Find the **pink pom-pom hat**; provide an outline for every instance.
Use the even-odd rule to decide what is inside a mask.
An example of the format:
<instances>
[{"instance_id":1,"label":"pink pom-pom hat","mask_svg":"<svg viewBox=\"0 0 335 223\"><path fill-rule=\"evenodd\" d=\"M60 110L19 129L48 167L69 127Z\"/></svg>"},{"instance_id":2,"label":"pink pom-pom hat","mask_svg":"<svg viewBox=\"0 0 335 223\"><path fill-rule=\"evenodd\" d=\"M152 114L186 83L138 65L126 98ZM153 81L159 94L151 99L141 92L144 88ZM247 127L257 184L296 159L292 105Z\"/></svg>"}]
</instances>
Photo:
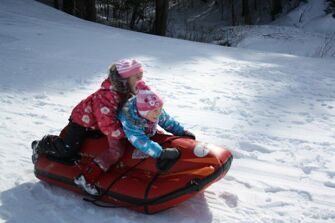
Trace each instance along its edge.
<instances>
[{"instance_id":1,"label":"pink pom-pom hat","mask_svg":"<svg viewBox=\"0 0 335 223\"><path fill-rule=\"evenodd\" d=\"M143 72L143 68L141 63L138 61L134 59L121 59L123 60L119 60L115 65L116 65L116 69L121 77L121 78L125 79L137 74Z\"/></svg>"}]
</instances>

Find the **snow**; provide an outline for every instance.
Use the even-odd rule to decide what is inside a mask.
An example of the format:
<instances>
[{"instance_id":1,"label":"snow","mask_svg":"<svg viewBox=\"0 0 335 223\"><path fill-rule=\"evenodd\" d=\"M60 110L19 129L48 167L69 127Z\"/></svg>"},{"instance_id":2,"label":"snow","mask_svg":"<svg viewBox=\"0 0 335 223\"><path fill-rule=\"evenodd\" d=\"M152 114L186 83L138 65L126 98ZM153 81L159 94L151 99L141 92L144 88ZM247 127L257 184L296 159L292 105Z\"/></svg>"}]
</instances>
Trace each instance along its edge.
<instances>
[{"instance_id":1,"label":"snow","mask_svg":"<svg viewBox=\"0 0 335 223\"><path fill-rule=\"evenodd\" d=\"M330 14L325 16L320 16L320 17L315 19L304 25L304 29L309 31L313 31L321 33L328 33L331 35L335 35L335 18Z\"/></svg>"},{"instance_id":2,"label":"snow","mask_svg":"<svg viewBox=\"0 0 335 223\"><path fill-rule=\"evenodd\" d=\"M328 3L324 0L309 0L304 3L301 3L299 7L293 10L289 13L277 19L272 23L278 25L290 26L301 27L305 25L305 24L318 18L325 15L324 9L325 10L326 8Z\"/></svg>"},{"instance_id":3,"label":"snow","mask_svg":"<svg viewBox=\"0 0 335 223\"><path fill-rule=\"evenodd\" d=\"M31 0L2 0L0 6L0 168L0 222L125 222L179 222L183 223L208 222L335 222L335 128L335 91L334 60L330 58L312 58L220 46L159 37L108 27L78 19ZM125 209L103 209L84 202L78 195L39 181L34 177L31 156L30 142L47 134L58 134L67 121L72 108L82 99L97 89L104 78L109 64L124 57L134 57L143 61L145 69L145 79L164 97L166 110L195 134L199 140L230 148L235 158L227 176L194 198L176 207L153 216L148 216Z\"/></svg>"},{"instance_id":4,"label":"snow","mask_svg":"<svg viewBox=\"0 0 335 223\"><path fill-rule=\"evenodd\" d=\"M326 57L335 58L335 19L330 14L326 15L324 11L326 7L326 0L308 0L307 3L301 3L300 7L293 10L287 15L285 15L275 21L270 25L257 26L251 27L244 31L244 36L241 41L234 45L236 47L290 54L302 56L315 57Z\"/></svg>"},{"instance_id":5,"label":"snow","mask_svg":"<svg viewBox=\"0 0 335 223\"><path fill-rule=\"evenodd\" d=\"M169 16L168 31L168 35L177 38L182 38L197 41L241 48L295 55L309 57L322 57L335 58L335 18L324 13L327 5L326 0L308 0L292 11L276 19L273 23L249 26L242 25L229 27L230 17L229 7L224 7L224 14L222 18L221 13L222 9L212 1L208 1L206 5L203 1L193 1L197 7L188 9L186 7L181 10L177 7L172 7L171 16ZM261 16L266 21L266 15L260 15L260 23L263 22Z\"/></svg>"},{"instance_id":6,"label":"snow","mask_svg":"<svg viewBox=\"0 0 335 223\"><path fill-rule=\"evenodd\" d=\"M234 45L239 48L253 49L257 50L274 52L301 56L312 57L332 57L335 52L335 36L327 35L320 33L303 31L299 28L283 26L263 25L262 26L244 27L243 31L239 31L240 35L242 36L241 40Z\"/></svg>"}]
</instances>

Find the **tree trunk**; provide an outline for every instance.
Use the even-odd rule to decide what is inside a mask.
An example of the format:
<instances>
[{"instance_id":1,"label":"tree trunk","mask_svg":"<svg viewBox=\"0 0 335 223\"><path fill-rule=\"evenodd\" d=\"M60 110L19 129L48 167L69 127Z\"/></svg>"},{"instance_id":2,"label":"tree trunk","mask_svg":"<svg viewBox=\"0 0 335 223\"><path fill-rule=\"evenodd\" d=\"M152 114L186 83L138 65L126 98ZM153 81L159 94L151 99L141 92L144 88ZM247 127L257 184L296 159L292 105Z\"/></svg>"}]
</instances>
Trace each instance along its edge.
<instances>
[{"instance_id":1,"label":"tree trunk","mask_svg":"<svg viewBox=\"0 0 335 223\"><path fill-rule=\"evenodd\" d=\"M74 15L75 15L83 19L95 22L96 20L96 13L95 0L75 0L74 3Z\"/></svg>"},{"instance_id":2,"label":"tree trunk","mask_svg":"<svg viewBox=\"0 0 335 223\"><path fill-rule=\"evenodd\" d=\"M244 18L245 24L251 25L252 24L251 19L250 11L249 6L249 0L242 0L242 15Z\"/></svg>"},{"instance_id":3,"label":"tree trunk","mask_svg":"<svg viewBox=\"0 0 335 223\"><path fill-rule=\"evenodd\" d=\"M74 9L74 0L64 0L63 3L63 11L69 14L73 15Z\"/></svg>"},{"instance_id":4,"label":"tree trunk","mask_svg":"<svg viewBox=\"0 0 335 223\"><path fill-rule=\"evenodd\" d=\"M109 21L110 12L110 8L109 3L107 3L107 7L106 20Z\"/></svg>"},{"instance_id":5,"label":"tree trunk","mask_svg":"<svg viewBox=\"0 0 335 223\"><path fill-rule=\"evenodd\" d=\"M221 3L220 7L221 5L221 20L225 19L224 18L224 0L220 1Z\"/></svg>"},{"instance_id":6,"label":"tree trunk","mask_svg":"<svg viewBox=\"0 0 335 223\"><path fill-rule=\"evenodd\" d=\"M85 1L87 0L74 0L74 15L80 18L84 19L86 10L86 6Z\"/></svg>"},{"instance_id":7,"label":"tree trunk","mask_svg":"<svg viewBox=\"0 0 335 223\"><path fill-rule=\"evenodd\" d=\"M134 29L136 19L138 15L138 10L139 6L140 5L136 4L133 9L132 15L130 23L130 29Z\"/></svg>"},{"instance_id":8,"label":"tree trunk","mask_svg":"<svg viewBox=\"0 0 335 223\"><path fill-rule=\"evenodd\" d=\"M54 0L54 7L57 9L59 9L59 4L58 0Z\"/></svg>"},{"instance_id":9,"label":"tree trunk","mask_svg":"<svg viewBox=\"0 0 335 223\"><path fill-rule=\"evenodd\" d=\"M165 36L167 27L168 10L169 6L169 0L156 0L156 11L154 27L154 33L158 35Z\"/></svg>"},{"instance_id":10,"label":"tree trunk","mask_svg":"<svg viewBox=\"0 0 335 223\"><path fill-rule=\"evenodd\" d=\"M232 22L232 26L235 26L236 25L235 14L234 0L231 0L231 8Z\"/></svg>"},{"instance_id":11,"label":"tree trunk","mask_svg":"<svg viewBox=\"0 0 335 223\"><path fill-rule=\"evenodd\" d=\"M96 1L94 0L85 0L86 6L85 19L91 21L95 22L96 20L96 5L95 7Z\"/></svg>"},{"instance_id":12,"label":"tree trunk","mask_svg":"<svg viewBox=\"0 0 335 223\"><path fill-rule=\"evenodd\" d=\"M276 16L277 15L281 13L282 13L282 4L281 0L272 0L272 13L271 11L272 20L275 20Z\"/></svg>"}]
</instances>

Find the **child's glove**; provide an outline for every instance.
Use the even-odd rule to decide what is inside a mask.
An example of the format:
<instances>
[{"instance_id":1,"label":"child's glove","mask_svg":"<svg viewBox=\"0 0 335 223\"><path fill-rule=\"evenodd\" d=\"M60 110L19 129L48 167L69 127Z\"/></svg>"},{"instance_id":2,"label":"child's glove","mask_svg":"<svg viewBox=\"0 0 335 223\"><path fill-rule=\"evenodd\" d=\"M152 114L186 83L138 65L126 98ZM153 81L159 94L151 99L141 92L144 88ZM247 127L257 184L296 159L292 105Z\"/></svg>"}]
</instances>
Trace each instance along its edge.
<instances>
[{"instance_id":1,"label":"child's glove","mask_svg":"<svg viewBox=\"0 0 335 223\"><path fill-rule=\"evenodd\" d=\"M170 160L177 159L179 157L180 153L176 148L165 148L167 149L163 149L159 158L161 160L166 160L166 159Z\"/></svg>"},{"instance_id":2,"label":"child's glove","mask_svg":"<svg viewBox=\"0 0 335 223\"><path fill-rule=\"evenodd\" d=\"M160 156L157 160L157 168L161 171L165 171L169 169L175 164L178 159L180 155L180 153L178 149L174 148L165 148L167 149L163 149Z\"/></svg>"},{"instance_id":3,"label":"child's glove","mask_svg":"<svg viewBox=\"0 0 335 223\"><path fill-rule=\"evenodd\" d=\"M183 136L186 136L191 138L195 140L196 139L195 135L191 132L187 130L185 130Z\"/></svg>"}]
</instances>

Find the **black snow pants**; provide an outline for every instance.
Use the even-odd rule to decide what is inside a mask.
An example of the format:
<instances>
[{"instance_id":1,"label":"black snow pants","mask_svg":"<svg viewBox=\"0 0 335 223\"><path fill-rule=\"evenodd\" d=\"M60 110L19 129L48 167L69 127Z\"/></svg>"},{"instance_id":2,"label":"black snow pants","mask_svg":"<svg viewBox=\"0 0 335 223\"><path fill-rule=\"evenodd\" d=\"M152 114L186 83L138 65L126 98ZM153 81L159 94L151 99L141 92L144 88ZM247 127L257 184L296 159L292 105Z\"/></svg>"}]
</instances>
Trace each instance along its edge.
<instances>
[{"instance_id":1,"label":"black snow pants","mask_svg":"<svg viewBox=\"0 0 335 223\"><path fill-rule=\"evenodd\" d=\"M77 155L84 140L89 137L94 138L102 137L103 133L99 131L88 128L83 127L75 123L70 120L66 128L65 134L62 137L53 135L47 135L39 142L38 149L39 153L44 153L52 156L56 158L67 159L71 159Z\"/></svg>"}]
</instances>

